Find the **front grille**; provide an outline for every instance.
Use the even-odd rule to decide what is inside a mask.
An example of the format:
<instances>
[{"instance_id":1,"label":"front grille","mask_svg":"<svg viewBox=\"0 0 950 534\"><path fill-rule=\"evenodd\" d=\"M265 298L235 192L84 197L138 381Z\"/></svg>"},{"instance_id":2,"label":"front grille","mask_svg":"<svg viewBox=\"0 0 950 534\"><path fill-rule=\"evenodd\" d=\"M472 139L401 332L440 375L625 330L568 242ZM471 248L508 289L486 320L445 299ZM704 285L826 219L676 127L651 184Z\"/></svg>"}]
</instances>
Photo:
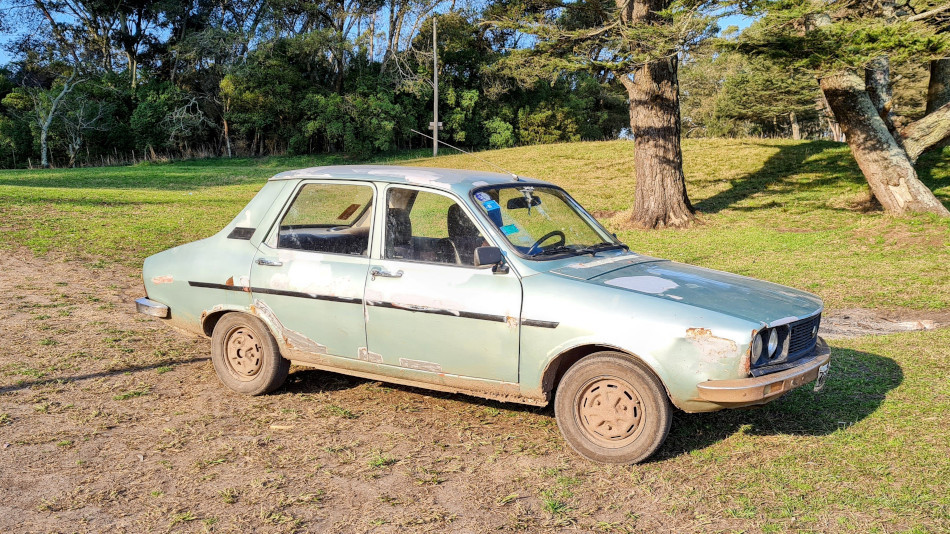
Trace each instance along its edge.
<instances>
[{"instance_id":1,"label":"front grille","mask_svg":"<svg viewBox=\"0 0 950 534\"><path fill-rule=\"evenodd\" d=\"M773 360L766 359L759 365L752 365L751 374L756 377L788 369L799 365L808 360L808 356L812 355L817 342L817 328L820 326L821 315L817 315L782 326L778 327L780 349ZM816 335L812 336L813 330Z\"/></svg>"},{"instance_id":2,"label":"front grille","mask_svg":"<svg viewBox=\"0 0 950 534\"><path fill-rule=\"evenodd\" d=\"M790 329L787 354L788 354L787 360L791 360L813 349L817 341L817 330L820 324L821 315L818 314L813 317L798 321L790 324Z\"/></svg>"}]
</instances>

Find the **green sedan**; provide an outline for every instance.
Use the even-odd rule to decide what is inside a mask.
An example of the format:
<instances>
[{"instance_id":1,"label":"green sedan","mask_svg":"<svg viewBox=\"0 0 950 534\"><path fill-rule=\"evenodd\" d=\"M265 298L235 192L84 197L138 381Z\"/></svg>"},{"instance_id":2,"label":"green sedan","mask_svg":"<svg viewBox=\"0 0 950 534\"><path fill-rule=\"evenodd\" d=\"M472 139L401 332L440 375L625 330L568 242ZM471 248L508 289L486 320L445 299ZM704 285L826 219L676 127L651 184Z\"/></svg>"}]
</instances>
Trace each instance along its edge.
<instances>
[{"instance_id":1,"label":"green sedan","mask_svg":"<svg viewBox=\"0 0 950 534\"><path fill-rule=\"evenodd\" d=\"M239 215L217 234L146 258L143 274L147 296L135 301L139 311L212 340L212 361L218 377L231 390L248 395L266 394L282 386L292 363L371 379L542 407L553 401L556 420L567 443L582 456L597 462L636 463L651 456L667 438L674 407L689 413L765 404L808 382L820 389L830 366L830 349L818 335L823 304L817 296L776 284L637 254L608 232L563 189L547 182L510 175L445 169L388 166L331 166L285 172L272 177Z\"/></svg>"}]
</instances>

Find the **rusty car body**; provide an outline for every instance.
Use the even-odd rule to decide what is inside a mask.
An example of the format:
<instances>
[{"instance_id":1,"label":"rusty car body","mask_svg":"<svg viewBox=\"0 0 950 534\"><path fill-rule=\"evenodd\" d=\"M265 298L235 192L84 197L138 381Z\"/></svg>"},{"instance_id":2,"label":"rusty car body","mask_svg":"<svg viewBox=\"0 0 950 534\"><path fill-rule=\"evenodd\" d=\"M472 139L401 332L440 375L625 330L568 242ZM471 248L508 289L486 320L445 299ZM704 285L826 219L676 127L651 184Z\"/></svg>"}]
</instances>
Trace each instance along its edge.
<instances>
[{"instance_id":1,"label":"rusty car body","mask_svg":"<svg viewBox=\"0 0 950 534\"><path fill-rule=\"evenodd\" d=\"M142 270L147 296L137 300L138 310L197 334L211 337L214 366L223 383L244 394L262 394L281 386L291 363L383 381L540 406L555 400L556 418L569 444L586 458L606 462L638 462L652 454L667 437L672 406L687 412L702 412L767 403L808 382L822 383L830 362L830 350L818 334L823 302L815 295L767 282L643 255L630 251L559 187L543 181L495 173L394 166L334 166L284 172L271 178L238 216L214 236L147 257Z\"/></svg>"}]
</instances>

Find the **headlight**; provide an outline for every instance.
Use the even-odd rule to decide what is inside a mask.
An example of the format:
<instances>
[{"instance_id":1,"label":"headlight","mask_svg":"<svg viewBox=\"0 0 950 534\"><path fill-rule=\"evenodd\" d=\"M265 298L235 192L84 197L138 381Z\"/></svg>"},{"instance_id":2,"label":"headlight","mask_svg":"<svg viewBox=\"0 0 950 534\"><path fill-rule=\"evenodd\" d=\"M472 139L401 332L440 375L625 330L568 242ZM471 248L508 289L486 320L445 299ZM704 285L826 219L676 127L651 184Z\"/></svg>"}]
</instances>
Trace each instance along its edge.
<instances>
[{"instance_id":1,"label":"headlight","mask_svg":"<svg viewBox=\"0 0 950 534\"><path fill-rule=\"evenodd\" d=\"M776 350L778 346L778 335L776 329L772 329L769 336L768 343L768 354L769 358L774 358Z\"/></svg>"},{"instance_id":2,"label":"headlight","mask_svg":"<svg viewBox=\"0 0 950 534\"><path fill-rule=\"evenodd\" d=\"M752 343L751 356L752 362L755 366L761 363L764 357L762 333L758 333L754 338Z\"/></svg>"}]
</instances>

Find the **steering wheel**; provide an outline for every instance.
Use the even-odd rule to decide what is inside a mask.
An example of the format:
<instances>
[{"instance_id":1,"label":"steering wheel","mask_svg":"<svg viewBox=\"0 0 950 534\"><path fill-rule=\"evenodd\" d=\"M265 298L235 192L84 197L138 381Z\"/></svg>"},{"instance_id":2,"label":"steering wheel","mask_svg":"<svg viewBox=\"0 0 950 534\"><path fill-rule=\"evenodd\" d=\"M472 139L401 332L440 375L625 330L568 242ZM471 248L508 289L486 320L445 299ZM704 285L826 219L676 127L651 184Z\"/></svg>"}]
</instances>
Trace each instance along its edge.
<instances>
[{"instance_id":1,"label":"steering wheel","mask_svg":"<svg viewBox=\"0 0 950 534\"><path fill-rule=\"evenodd\" d=\"M559 241L554 245L561 246L565 245L566 241L566 236L562 231L558 230L553 230L540 238L530 247L526 254L529 256L534 255L535 251L540 248L540 245L549 239L553 237L558 237Z\"/></svg>"}]
</instances>

